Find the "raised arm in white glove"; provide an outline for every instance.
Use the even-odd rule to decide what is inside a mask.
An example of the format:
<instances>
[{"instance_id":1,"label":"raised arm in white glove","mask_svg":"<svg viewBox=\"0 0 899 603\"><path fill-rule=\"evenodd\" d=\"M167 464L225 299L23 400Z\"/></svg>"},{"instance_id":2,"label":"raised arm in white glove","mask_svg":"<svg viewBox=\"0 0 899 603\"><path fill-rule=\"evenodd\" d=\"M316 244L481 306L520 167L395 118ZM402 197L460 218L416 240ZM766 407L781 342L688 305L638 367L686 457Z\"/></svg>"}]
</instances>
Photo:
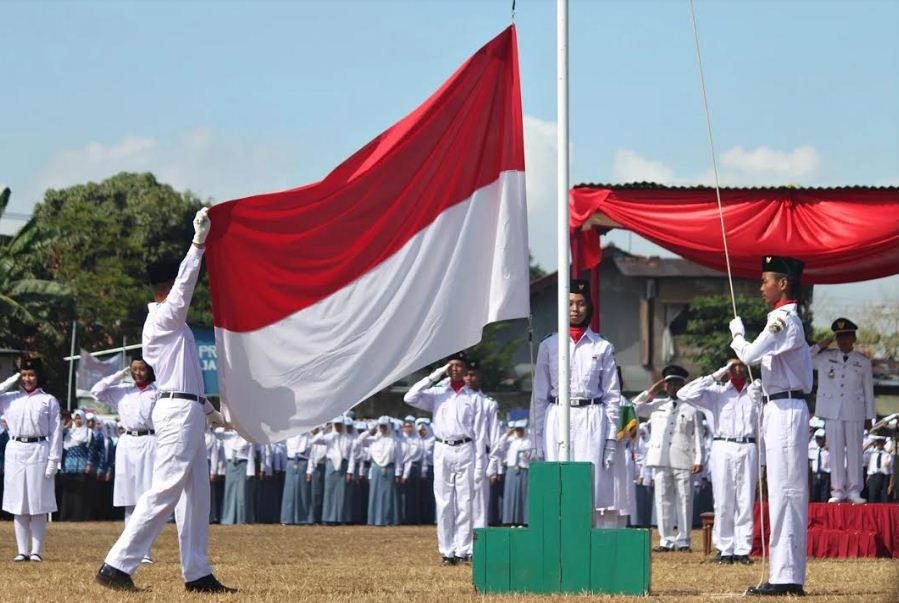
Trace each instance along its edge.
<instances>
[{"instance_id":1,"label":"raised arm in white glove","mask_svg":"<svg viewBox=\"0 0 899 603\"><path fill-rule=\"evenodd\" d=\"M751 401L755 404L760 405L763 399L763 395L761 383L760 379L756 379L748 386L748 394Z\"/></svg>"},{"instance_id":2,"label":"raised arm in white glove","mask_svg":"<svg viewBox=\"0 0 899 603\"><path fill-rule=\"evenodd\" d=\"M606 470L610 469L614 464L616 449L616 440L612 439L607 439L605 445L604 452L604 456L603 463Z\"/></svg>"},{"instance_id":3,"label":"raised arm in white glove","mask_svg":"<svg viewBox=\"0 0 899 603\"><path fill-rule=\"evenodd\" d=\"M729 324L729 328L731 333L734 338L738 336L745 336L745 328L743 324L742 319L738 316L731 320Z\"/></svg>"},{"instance_id":4,"label":"raised arm in white glove","mask_svg":"<svg viewBox=\"0 0 899 603\"><path fill-rule=\"evenodd\" d=\"M208 235L211 226L211 222L208 216L208 208L204 207L196 212L196 214L193 223L195 234L192 241L193 244L199 247L203 246Z\"/></svg>"},{"instance_id":5,"label":"raised arm in white glove","mask_svg":"<svg viewBox=\"0 0 899 603\"><path fill-rule=\"evenodd\" d=\"M1 383L0 384L0 393L4 392L11 387L16 384L17 384L20 378L20 373L16 372Z\"/></svg>"},{"instance_id":6,"label":"raised arm in white glove","mask_svg":"<svg viewBox=\"0 0 899 603\"><path fill-rule=\"evenodd\" d=\"M118 382L122 381L126 377L131 375L131 370L130 366L125 368L124 368L119 371L115 374L115 381Z\"/></svg>"},{"instance_id":7,"label":"raised arm in white glove","mask_svg":"<svg viewBox=\"0 0 899 603\"><path fill-rule=\"evenodd\" d=\"M429 376L429 380L432 382L436 382L447 375L447 371L450 365L449 362L443 366L439 368L434 370Z\"/></svg>"},{"instance_id":8,"label":"raised arm in white glove","mask_svg":"<svg viewBox=\"0 0 899 603\"><path fill-rule=\"evenodd\" d=\"M712 374L712 378L716 381L721 381L727 374L731 365L729 364L722 367L717 370Z\"/></svg>"}]
</instances>

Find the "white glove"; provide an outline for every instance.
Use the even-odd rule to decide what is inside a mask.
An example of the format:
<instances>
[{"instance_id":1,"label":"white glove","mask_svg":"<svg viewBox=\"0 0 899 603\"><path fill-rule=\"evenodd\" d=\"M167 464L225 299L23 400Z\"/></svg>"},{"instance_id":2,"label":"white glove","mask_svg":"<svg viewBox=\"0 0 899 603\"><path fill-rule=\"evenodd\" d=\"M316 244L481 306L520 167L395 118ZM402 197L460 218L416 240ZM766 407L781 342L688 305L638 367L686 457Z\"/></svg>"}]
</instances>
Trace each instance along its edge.
<instances>
[{"instance_id":1,"label":"white glove","mask_svg":"<svg viewBox=\"0 0 899 603\"><path fill-rule=\"evenodd\" d=\"M729 364L722 367L717 370L712 374L712 378L716 381L721 381L727 374L730 366Z\"/></svg>"},{"instance_id":2,"label":"white glove","mask_svg":"<svg viewBox=\"0 0 899 603\"><path fill-rule=\"evenodd\" d=\"M208 208L204 207L196 212L196 214L193 223L195 234L192 241L196 246L203 246L207 237L211 226L211 222L208 216Z\"/></svg>"},{"instance_id":3,"label":"white glove","mask_svg":"<svg viewBox=\"0 0 899 603\"><path fill-rule=\"evenodd\" d=\"M48 461L46 466L45 473L45 479L53 479L57 472L57 465L56 461Z\"/></svg>"},{"instance_id":4,"label":"white glove","mask_svg":"<svg viewBox=\"0 0 899 603\"><path fill-rule=\"evenodd\" d=\"M19 381L21 373L17 372L5 380L0 384L0 393L4 392Z\"/></svg>"},{"instance_id":5,"label":"white glove","mask_svg":"<svg viewBox=\"0 0 899 603\"><path fill-rule=\"evenodd\" d=\"M734 338L738 336L745 336L745 328L742 321L741 317L736 317L729 322L729 328L731 333Z\"/></svg>"},{"instance_id":6,"label":"white glove","mask_svg":"<svg viewBox=\"0 0 899 603\"><path fill-rule=\"evenodd\" d=\"M222 413L216 410L214 410L206 415L207 421L211 426L217 427L224 426L226 422Z\"/></svg>"},{"instance_id":7,"label":"white glove","mask_svg":"<svg viewBox=\"0 0 899 603\"><path fill-rule=\"evenodd\" d=\"M614 463L616 450L616 440L611 440L606 440L603 463L606 470L611 469Z\"/></svg>"},{"instance_id":8,"label":"white glove","mask_svg":"<svg viewBox=\"0 0 899 603\"><path fill-rule=\"evenodd\" d=\"M121 381L126 377L131 375L131 367L127 367L115 373L115 381Z\"/></svg>"},{"instance_id":9,"label":"white glove","mask_svg":"<svg viewBox=\"0 0 899 603\"><path fill-rule=\"evenodd\" d=\"M447 362L447 364L433 371L429 376L429 381L435 382L439 380L446 375L446 373L450 365Z\"/></svg>"},{"instance_id":10,"label":"white glove","mask_svg":"<svg viewBox=\"0 0 899 603\"><path fill-rule=\"evenodd\" d=\"M755 404L760 405L763 399L763 394L761 385L761 381L759 379L755 379L748 387L748 394L751 401Z\"/></svg>"},{"instance_id":11,"label":"white glove","mask_svg":"<svg viewBox=\"0 0 899 603\"><path fill-rule=\"evenodd\" d=\"M483 471L481 470L476 469L474 475L474 482L475 486L479 486L482 482L483 478Z\"/></svg>"}]
</instances>

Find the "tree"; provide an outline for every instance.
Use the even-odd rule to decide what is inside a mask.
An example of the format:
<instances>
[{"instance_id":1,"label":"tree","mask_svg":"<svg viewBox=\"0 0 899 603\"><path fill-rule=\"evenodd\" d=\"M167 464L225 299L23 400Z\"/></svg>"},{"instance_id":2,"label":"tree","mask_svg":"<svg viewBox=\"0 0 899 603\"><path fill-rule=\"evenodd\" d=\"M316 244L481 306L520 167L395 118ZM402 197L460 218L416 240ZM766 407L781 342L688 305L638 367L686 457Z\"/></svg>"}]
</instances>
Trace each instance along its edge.
<instances>
[{"instance_id":1,"label":"tree","mask_svg":"<svg viewBox=\"0 0 899 603\"><path fill-rule=\"evenodd\" d=\"M532 282L537 279L541 278L547 274L545 270L535 261L532 254L529 249L529 280Z\"/></svg>"},{"instance_id":2,"label":"tree","mask_svg":"<svg viewBox=\"0 0 899 603\"><path fill-rule=\"evenodd\" d=\"M683 341L694 351L685 353L694 360L706 375L724 365L731 350L730 346L731 338L729 323L733 316L733 311L730 295L717 295L695 298L690 305L688 321ZM765 326L769 309L760 297L736 296L737 313L742 319L748 339L753 339ZM802 317L806 333L811 333L811 313L806 311Z\"/></svg>"}]
</instances>

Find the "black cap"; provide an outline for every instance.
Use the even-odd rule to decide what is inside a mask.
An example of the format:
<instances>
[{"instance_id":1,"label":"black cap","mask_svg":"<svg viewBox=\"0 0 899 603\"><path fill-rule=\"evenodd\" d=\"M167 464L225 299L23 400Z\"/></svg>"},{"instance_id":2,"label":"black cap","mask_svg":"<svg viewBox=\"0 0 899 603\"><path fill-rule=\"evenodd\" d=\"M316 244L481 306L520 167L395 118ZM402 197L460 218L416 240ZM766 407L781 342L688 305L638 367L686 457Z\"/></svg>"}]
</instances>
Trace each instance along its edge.
<instances>
[{"instance_id":1,"label":"black cap","mask_svg":"<svg viewBox=\"0 0 899 603\"><path fill-rule=\"evenodd\" d=\"M800 278L805 264L800 260L784 256L764 256L762 259L762 272L772 272L784 274L789 277Z\"/></svg>"},{"instance_id":2,"label":"black cap","mask_svg":"<svg viewBox=\"0 0 899 603\"><path fill-rule=\"evenodd\" d=\"M854 323L848 319L844 318L838 318L831 324L831 330L836 334L849 332L854 333L858 330L858 326Z\"/></svg>"},{"instance_id":3,"label":"black cap","mask_svg":"<svg viewBox=\"0 0 899 603\"><path fill-rule=\"evenodd\" d=\"M464 364L467 360L467 357L464 351L460 351L447 357L447 361L455 361L453 360L462 361Z\"/></svg>"},{"instance_id":4,"label":"black cap","mask_svg":"<svg viewBox=\"0 0 899 603\"><path fill-rule=\"evenodd\" d=\"M662 371L663 379L667 381L674 380L686 380L689 374L687 370L677 365L667 365Z\"/></svg>"},{"instance_id":5,"label":"black cap","mask_svg":"<svg viewBox=\"0 0 899 603\"><path fill-rule=\"evenodd\" d=\"M479 361L472 359L467 362L467 369L470 370L476 371L480 370L480 365Z\"/></svg>"},{"instance_id":6,"label":"black cap","mask_svg":"<svg viewBox=\"0 0 899 603\"><path fill-rule=\"evenodd\" d=\"M588 298L590 297L590 283L588 280L578 279L573 279L570 283L570 293L578 294Z\"/></svg>"},{"instance_id":7,"label":"black cap","mask_svg":"<svg viewBox=\"0 0 899 603\"><path fill-rule=\"evenodd\" d=\"M149 285L159 285L172 282L176 279L180 266L180 261L168 259L151 263L146 267Z\"/></svg>"},{"instance_id":8,"label":"black cap","mask_svg":"<svg viewBox=\"0 0 899 603\"><path fill-rule=\"evenodd\" d=\"M22 357L20 364L20 370L33 370L38 373L43 372L43 363L41 359L36 357Z\"/></svg>"}]
</instances>

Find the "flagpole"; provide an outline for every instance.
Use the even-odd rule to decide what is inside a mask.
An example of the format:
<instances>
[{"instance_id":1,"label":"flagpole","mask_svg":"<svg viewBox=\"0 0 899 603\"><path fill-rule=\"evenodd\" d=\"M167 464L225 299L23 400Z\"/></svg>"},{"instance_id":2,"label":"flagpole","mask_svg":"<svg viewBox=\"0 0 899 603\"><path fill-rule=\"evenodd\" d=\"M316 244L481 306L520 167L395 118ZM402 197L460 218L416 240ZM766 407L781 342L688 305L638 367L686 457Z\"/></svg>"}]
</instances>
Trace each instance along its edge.
<instances>
[{"instance_id":1,"label":"flagpole","mask_svg":"<svg viewBox=\"0 0 899 603\"><path fill-rule=\"evenodd\" d=\"M568 198L569 176L568 139L569 134L568 109L568 0L557 0L557 151L557 218L558 248L557 252L558 300L557 316L558 336L558 384L559 428L560 437L558 459L563 462L570 460L570 390L570 371L568 335L569 326L568 311L570 278L569 249L569 215Z\"/></svg>"},{"instance_id":2,"label":"flagpole","mask_svg":"<svg viewBox=\"0 0 899 603\"><path fill-rule=\"evenodd\" d=\"M73 320L70 350L68 383L67 402L67 410L72 411L72 396L73 374L75 351L77 325L77 321Z\"/></svg>"}]
</instances>

